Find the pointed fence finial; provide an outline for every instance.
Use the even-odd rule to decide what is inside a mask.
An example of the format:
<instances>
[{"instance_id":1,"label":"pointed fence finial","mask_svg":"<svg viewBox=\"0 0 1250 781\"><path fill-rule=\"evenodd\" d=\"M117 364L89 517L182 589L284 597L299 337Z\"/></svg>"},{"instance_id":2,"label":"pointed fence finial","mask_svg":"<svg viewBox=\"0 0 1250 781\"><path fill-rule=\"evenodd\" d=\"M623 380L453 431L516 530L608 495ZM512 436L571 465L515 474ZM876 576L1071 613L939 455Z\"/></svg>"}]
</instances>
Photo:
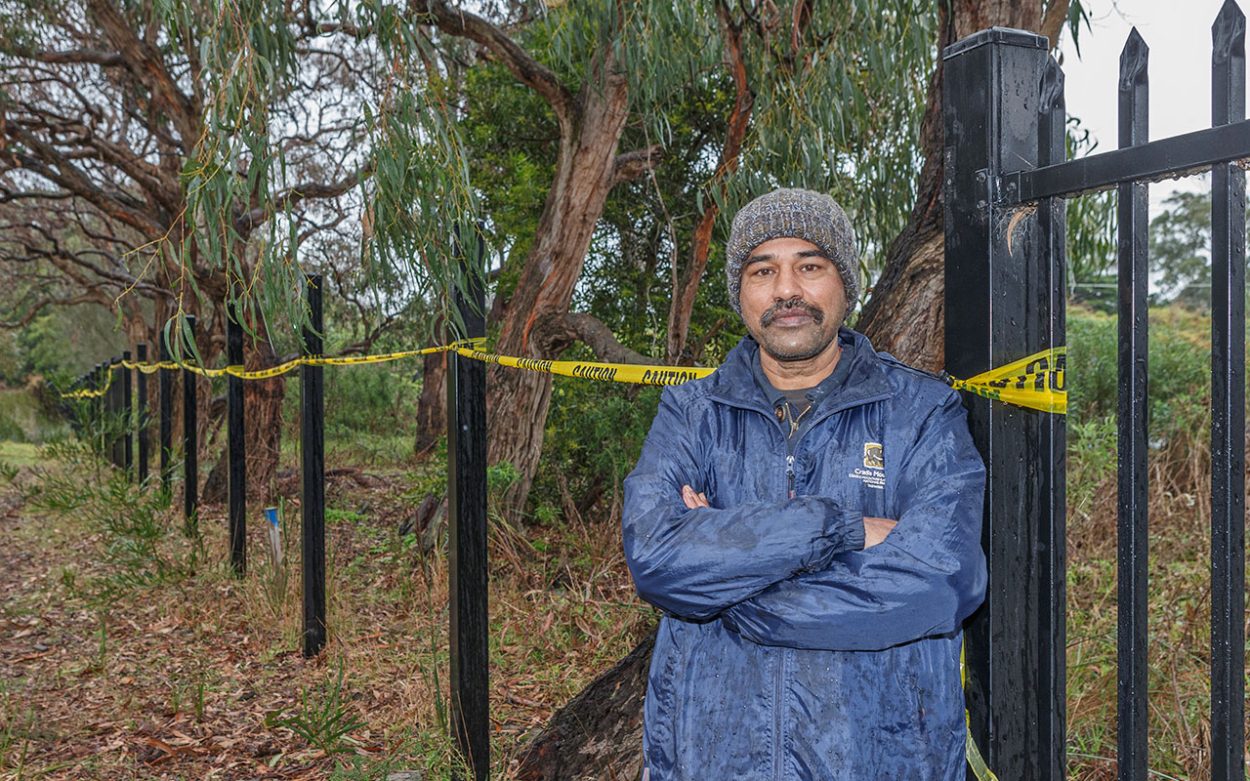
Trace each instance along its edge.
<instances>
[{"instance_id":1,"label":"pointed fence finial","mask_svg":"<svg viewBox=\"0 0 1250 781\"><path fill-rule=\"evenodd\" d=\"M1120 59L1119 90L1124 91L1131 90L1135 84L1144 81L1146 77L1149 53L1149 48L1135 26L1131 31L1122 50Z\"/></svg>"},{"instance_id":2,"label":"pointed fence finial","mask_svg":"<svg viewBox=\"0 0 1250 781\"><path fill-rule=\"evenodd\" d=\"M1218 64L1235 57L1245 58L1245 40L1246 18L1235 0L1225 0L1212 26L1213 50L1213 62Z\"/></svg>"},{"instance_id":3,"label":"pointed fence finial","mask_svg":"<svg viewBox=\"0 0 1250 781\"><path fill-rule=\"evenodd\" d=\"M1040 88L1039 113L1048 114L1060 106L1064 105L1064 97L1065 77L1062 69L1054 57L1048 57L1043 73Z\"/></svg>"}]
</instances>

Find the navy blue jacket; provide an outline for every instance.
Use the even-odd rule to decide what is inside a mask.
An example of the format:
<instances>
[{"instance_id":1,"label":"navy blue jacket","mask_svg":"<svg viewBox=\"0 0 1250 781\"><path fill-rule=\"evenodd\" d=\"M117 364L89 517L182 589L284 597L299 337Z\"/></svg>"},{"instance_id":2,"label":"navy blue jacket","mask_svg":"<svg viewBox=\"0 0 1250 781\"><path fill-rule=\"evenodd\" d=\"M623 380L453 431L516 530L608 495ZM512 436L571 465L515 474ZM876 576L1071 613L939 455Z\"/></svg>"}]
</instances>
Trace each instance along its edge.
<instances>
[{"instance_id":1,"label":"navy blue jacket","mask_svg":"<svg viewBox=\"0 0 1250 781\"><path fill-rule=\"evenodd\" d=\"M845 389L823 400L789 455L782 424L753 376L759 346L746 337L712 376L666 389L637 467L625 481L624 549L639 595L664 612L653 654L645 706L644 761L649 781L964 779L965 719L959 668L962 622L983 600L987 572L980 540L984 484L984 464L973 446L959 396L945 384L872 349L865 336L843 329L842 336L856 341ZM864 515L898 520L884 543L864 551ZM688 510L680 496L683 483L705 493L712 507Z\"/></svg>"}]
</instances>

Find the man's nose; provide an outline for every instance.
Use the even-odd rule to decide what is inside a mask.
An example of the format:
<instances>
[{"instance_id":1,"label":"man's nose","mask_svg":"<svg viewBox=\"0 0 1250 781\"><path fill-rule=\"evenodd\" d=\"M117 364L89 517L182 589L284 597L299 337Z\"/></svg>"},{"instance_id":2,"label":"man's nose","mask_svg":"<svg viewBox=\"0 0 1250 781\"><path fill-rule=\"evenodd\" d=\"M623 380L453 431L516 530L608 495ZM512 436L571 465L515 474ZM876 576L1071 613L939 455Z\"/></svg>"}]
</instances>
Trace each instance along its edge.
<instances>
[{"instance_id":1,"label":"man's nose","mask_svg":"<svg viewBox=\"0 0 1250 781\"><path fill-rule=\"evenodd\" d=\"M782 266L775 277L774 296L778 301L790 299L801 294L801 290L797 273L788 266Z\"/></svg>"}]
</instances>

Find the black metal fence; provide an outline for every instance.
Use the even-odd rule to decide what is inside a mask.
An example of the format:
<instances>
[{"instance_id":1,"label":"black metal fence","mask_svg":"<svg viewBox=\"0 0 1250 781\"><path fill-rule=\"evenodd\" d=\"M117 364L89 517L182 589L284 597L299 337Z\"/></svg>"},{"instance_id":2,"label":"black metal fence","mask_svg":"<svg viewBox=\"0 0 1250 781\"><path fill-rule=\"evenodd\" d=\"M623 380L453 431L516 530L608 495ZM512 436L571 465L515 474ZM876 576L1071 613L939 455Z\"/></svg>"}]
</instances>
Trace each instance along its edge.
<instances>
[{"instance_id":1,"label":"black metal fence","mask_svg":"<svg viewBox=\"0 0 1250 781\"><path fill-rule=\"evenodd\" d=\"M448 353L448 462L450 620L451 718L456 739L474 778L484 780L489 770L489 651L486 486L486 364ZM197 397L202 376L189 368L161 370L152 376L126 366L130 352L103 362L74 382L71 390L103 393L87 397L76 425L106 459L144 487L148 482L149 377L158 379L159 474L161 490L170 491L181 455L184 521L197 526L199 510L198 482ZM324 369L318 365L300 366L301 561L304 656L319 654L328 641L325 538ZM227 373L227 513L231 570L240 577L246 573L246 518L245 409L242 379ZM467 292L457 294L456 303L468 338L485 336L484 247L470 261L456 241L456 250L470 285ZM320 358L323 348L322 279L308 274L305 295L310 319L302 334L304 356ZM226 321L227 364L243 365L243 327L232 305ZM196 317L190 316L175 321L170 331L182 342L181 356L194 354ZM183 434L180 452L173 447L175 375L182 374ZM160 362L170 362L174 351L163 335L158 352ZM146 361L148 345L138 344L139 363ZM138 440L138 464L133 463L132 446ZM138 407L133 405L137 385Z\"/></svg>"},{"instance_id":2,"label":"black metal fence","mask_svg":"<svg viewBox=\"0 0 1250 781\"><path fill-rule=\"evenodd\" d=\"M1214 25L1212 128L1151 143L1146 130L1148 47L1135 31L1125 45L1120 74L1120 150L1066 162L1063 72L1049 55L1047 39L1020 30L983 30L944 51L946 366L954 376L969 377L1065 342L1065 198L1115 186L1119 193L1119 334L1118 701L1119 779L1144 781L1147 773L1147 398L1147 186L1152 179L1211 170L1213 195L1212 522L1212 779L1244 779L1244 484L1245 174L1238 162L1250 160L1250 123L1245 121L1245 19L1233 0L1227 0ZM999 779L1056 781L1065 777L1065 456L1064 418L969 396L971 428L989 470L983 542L990 561L987 602L968 625L969 677L967 689L973 735ZM486 527L485 364L450 353L448 384L452 723L459 744L477 779L485 779L489 765ZM325 603L323 407L320 366L301 367L305 654L316 654L326 642ZM230 558L237 573L245 571L244 532L243 395L236 379L228 380ZM196 502L195 375L184 370L184 511L193 520ZM172 470L172 371L159 373L159 444L161 484L168 488ZM462 257L466 278L478 281L456 299L469 337L484 335L480 253L472 265ZM311 327L304 332L305 354L321 353L320 280L308 278ZM93 406L134 419L123 380ZM230 363L241 363L241 331L231 312L227 340ZM79 381L82 387L102 387L115 362L101 365ZM118 466L130 467L127 447L101 441ZM146 475L148 451L140 438L138 472ZM146 424L147 402L143 388L138 416ZM161 342L159 359L169 360L170 346Z\"/></svg>"},{"instance_id":3,"label":"black metal fence","mask_svg":"<svg viewBox=\"0 0 1250 781\"><path fill-rule=\"evenodd\" d=\"M1118 779L1144 781L1147 776L1148 564L1147 467L1148 335L1148 181L1210 170L1212 194L1212 550L1211 778L1244 779L1244 503L1245 161L1250 159L1250 122L1245 121L1245 18L1235 2L1227 0L1213 25L1211 128L1159 141L1147 140L1148 47L1135 30L1124 45L1119 76L1119 150L1065 162L1063 76L1043 37L1005 28L981 31L944 51L947 371L966 377L1065 341L1065 198L1112 187L1118 190L1119 385L1118 426ZM984 540L991 564L987 602L968 626L970 708L973 734L1000 779L1057 779L1065 777L1065 434L1063 418L969 398L971 427L989 470Z\"/></svg>"},{"instance_id":4,"label":"black metal fence","mask_svg":"<svg viewBox=\"0 0 1250 781\"><path fill-rule=\"evenodd\" d=\"M150 375L126 366L131 354L125 351L75 380L71 390L98 392L102 395L87 397L77 429L96 439L94 446L113 464L145 488L149 482L149 430L153 422L148 407L148 383L153 377L158 381L159 483L161 490L172 491L172 481L177 469L176 456L181 456L184 522L197 527L199 511L198 442L198 396L202 376L189 368L162 370ZM301 366L301 516L304 656L316 656L327 643L324 530L325 507L324 440L324 390L321 366ZM238 577L246 573L246 450L244 440L245 413L242 378L227 374L227 516L231 568ZM304 355L321 355L322 308L320 276L307 275L306 294L311 326L303 332ZM233 306L226 324L227 361L230 366L243 365L243 327ZM194 354L196 317L187 316L174 322L170 332L183 343L180 355ZM182 380L182 444L177 452L174 447L174 383L179 373ZM163 333L158 354L160 362L170 362L174 352ZM148 344L138 344L137 352L140 365L147 360ZM134 442L138 443L138 464L132 460Z\"/></svg>"}]
</instances>

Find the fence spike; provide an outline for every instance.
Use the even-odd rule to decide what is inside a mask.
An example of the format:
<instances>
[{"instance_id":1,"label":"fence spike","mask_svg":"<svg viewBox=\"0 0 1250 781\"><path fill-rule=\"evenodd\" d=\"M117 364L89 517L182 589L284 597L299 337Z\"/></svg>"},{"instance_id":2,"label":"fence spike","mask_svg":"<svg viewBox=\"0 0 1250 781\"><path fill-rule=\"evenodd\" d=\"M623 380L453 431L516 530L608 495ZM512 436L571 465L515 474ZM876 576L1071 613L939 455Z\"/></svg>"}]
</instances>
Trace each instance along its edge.
<instances>
[{"instance_id":1,"label":"fence spike","mask_svg":"<svg viewBox=\"0 0 1250 781\"><path fill-rule=\"evenodd\" d=\"M1135 26L1131 31L1122 50L1120 59L1119 86L1120 91L1130 90L1135 83L1146 78L1149 53L1149 48Z\"/></svg>"},{"instance_id":2,"label":"fence spike","mask_svg":"<svg viewBox=\"0 0 1250 781\"><path fill-rule=\"evenodd\" d=\"M1212 26L1213 44L1213 64L1222 64L1235 56L1244 59L1245 53L1244 41L1246 21L1245 16L1235 0L1225 0Z\"/></svg>"},{"instance_id":3,"label":"fence spike","mask_svg":"<svg viewBox=\"0 0 1250 781\"><path fill-rule=\"evenodd\" d=\"M1119 184L1117 210L1119 239L1118 278L1118 412L1117 585L1118 593L1117 648L1118 778L1122 781L1140 781L1147 776L1149 643L1148 639L1148 425L1146 416L1148 379L1148 184L1140 180ZM1148 142L1148 47L1135 28L1130 34L1121 55L1118 103L1120 148L1142 145Z\"/></svg>"}]
</instances>

